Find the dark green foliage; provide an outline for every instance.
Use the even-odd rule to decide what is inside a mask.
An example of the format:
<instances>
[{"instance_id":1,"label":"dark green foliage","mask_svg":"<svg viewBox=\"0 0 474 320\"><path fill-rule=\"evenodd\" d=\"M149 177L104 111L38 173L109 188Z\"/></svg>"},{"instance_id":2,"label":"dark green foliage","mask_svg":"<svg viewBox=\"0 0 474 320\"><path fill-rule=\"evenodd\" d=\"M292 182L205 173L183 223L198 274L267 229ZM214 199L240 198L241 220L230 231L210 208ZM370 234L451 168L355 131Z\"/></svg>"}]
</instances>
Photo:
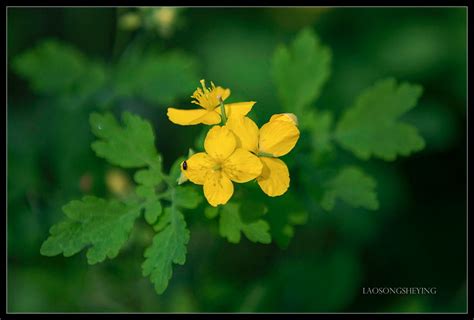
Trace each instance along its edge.
<instances>
[{"instance_id":1,"label":"dark green foliage","mask_svg":"<svg viewBox=\"0 0 474 320\"><path fill-rule=\"evenodd\" d=\"M134 96L142 98L160 107L165 108L182 96L189 95L189 88L194 87L199 80L196 75L197 65L195 60L191 57L183 53L175 52L170 52L165 54L149 54L142 56L137 55L123 61L118 65L115 77L115 89L118 95L132 97Z\"/></svg>"}]
</instances>

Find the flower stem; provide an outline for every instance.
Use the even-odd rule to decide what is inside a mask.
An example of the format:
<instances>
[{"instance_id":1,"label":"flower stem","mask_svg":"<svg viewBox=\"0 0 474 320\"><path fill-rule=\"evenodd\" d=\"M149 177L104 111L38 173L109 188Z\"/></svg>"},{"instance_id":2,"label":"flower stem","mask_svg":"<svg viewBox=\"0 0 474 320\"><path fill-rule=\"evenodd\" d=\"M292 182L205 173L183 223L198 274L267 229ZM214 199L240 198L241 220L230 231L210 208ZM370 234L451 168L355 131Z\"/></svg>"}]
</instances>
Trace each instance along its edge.
<instances>
[{"instance_id":1,"label":"flower stem","mask_svg":"<svg viewBox=\"0 0 474 320\"><path fill-rule=\"evenodd\" d=\"M226 115L224 102L220 96L219 99L221 112L221 116L223 125L225 125L227 121L227 117Z\"/></svg>"}]
</instances>

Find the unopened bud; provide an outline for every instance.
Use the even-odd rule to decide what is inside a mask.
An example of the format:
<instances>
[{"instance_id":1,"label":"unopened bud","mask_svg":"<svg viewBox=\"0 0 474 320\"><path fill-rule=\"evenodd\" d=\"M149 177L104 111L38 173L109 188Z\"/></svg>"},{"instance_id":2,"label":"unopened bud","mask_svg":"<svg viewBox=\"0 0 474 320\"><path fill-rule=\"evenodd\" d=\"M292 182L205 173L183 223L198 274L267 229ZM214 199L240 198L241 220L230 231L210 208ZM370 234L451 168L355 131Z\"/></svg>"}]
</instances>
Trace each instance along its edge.
<instances>
[{"instance_id":1,"label":"unopened bud","mask_svg":"<svg viewBox=\"0 0 474 320\"><path fill-rule=\"evenodd\" d=\"M128 175L124 171L117 169L112 169L107 171L106 176L106 185L110 192L118 196L124 196L128 194L131 190L131 184Z\"/></svg>"}]
</instances>

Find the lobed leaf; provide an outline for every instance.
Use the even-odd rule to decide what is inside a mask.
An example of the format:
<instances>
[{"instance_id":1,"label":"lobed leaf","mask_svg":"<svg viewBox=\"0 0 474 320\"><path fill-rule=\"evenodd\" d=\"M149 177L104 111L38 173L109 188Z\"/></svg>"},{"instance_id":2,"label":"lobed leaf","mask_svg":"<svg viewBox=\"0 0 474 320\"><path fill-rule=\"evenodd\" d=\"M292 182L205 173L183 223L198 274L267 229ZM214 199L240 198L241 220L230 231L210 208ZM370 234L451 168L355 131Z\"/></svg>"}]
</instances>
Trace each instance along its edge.
<instances>
[{"instance_id":1,"label":"lobed leaf","mask_svg":"<svg viewBox=\"0 0 474 320\"><path fill-rule=\"evenodd\" d=\"M144 216L146 221L151 225L152 225L156 222L158 218L162 213L163 209L162 208L161 202L157 199L154 201L152 201L145 206L145 212Z\"/></svg>"},{"instance_id":2,"label":"lobed leaf","mask_svg":"<svg viewBox=\"0 0 474 320\"><path fill-rule=\"evenodd\" d=\"M338 122L335 133L336 140L340 143L342 147L352 152L359 158L366 160L373 156L389 161L394 159L399 155L406 155L424 148L425 143L415 127L398 120L402 115L414 107L422 92L421 86L404 83L398 85L394 79L389 78L379 81L359 95L353 106L346 111Z\"/></svg>"},{"instance_id":3,"label":"lobed leaf","mask_svg":"<svg viewBox=\"0 0 474 320\"><path fill-rule=\"evenodd\" d=\"M185 263L186 255L186 246L189 240L189 234L183 214L173 207L167 207L164 214L160 220L164 220L158 233L153 239L153 244L144 252L145 260L142 266L143 276L149 276L156 290L159 295L165 291L172 276L172 263L182 265Z\"/></svg>"},{"instance_id":4,"label":"lobed leaf","mask_svg":"<svg viewBox=\"0 0 474 320\"><path fill-rule=\"evenodd\" d=\"M201 203L203 199L202 194L197 191L194 187L189 185L190 186L179 186L175 188L174 202L177 207L188 209L193 209L197 207Z\"/></svg>"},{"instance_id":5,"label":"lobed leaf","mask_svg":"<svg viewBox=\"0 0 474 320\"><path fill-rule=\"evenodd\" d=\"M160 166L154 166L147 169L143 169L136 172L134 176L134 180L139 184L141 184L147 186L155 186L162 182L163 178L163 175L161 169L161 159L160 159L156 162L159 162Z\"/></svg>"},{"instance_id":6,"label":"lobed leaf","mask_svg":"<svg viewBox=\"0 0 474 320\"><path fill-rule=\"evenodd\" d=\"M236 203L228 203L220 209L219 232L221 236L227 238L228 241L232 243L239 243L241 238L241 232L243 232L248 239L253 242L257 242L267 244L271 242L271 236L269 232L270 226L265 220L261 219L250 221L244 221L241 216L239 210L240 205Z\"/></svg>"},{"instance_id":7,"label":"lobed leaf","mask_svg":"<svg viewBox=\"0 0 474 320\"><path fill-rule=\"evenodd\" d=\"M107 258L112 258L116 257L120 249L127 240L132 229L136 218L140 215L140 208L138 205L121 203L115 200L106 201L106 200L91 196L85 196L81 201L77 200L73 200L62 208L67 217L62 221L53 226L50 230L50 236L42 245L40 251L42 255L49 256L54 256L62 253L66 257L72 256L87 247L87 257L89 265L101 262Z\"/></svg>"},{"instance_id":8,"label":"lobed leaf","mask_svg":"<svg viewBox=\"0 0 474 320\"><path fill-rule=\"evenodd\" d=\"M71 46L54 40L47 40L19 55L13 62L13 67L16 72L27 79L32 89L38 93L47 94L63 94L80 99L95 92L105 83L106 77L106 73L105 68L101 64L90 62L82 53Z\"/></svg>"},{"instance_id":9,"label":"lobed leaf","mask_svg":"<svg viewBox=\"0 0 474 320\"><path fill-rule=\"evenodd\" d=\"M152 127L150 123L138 116L125 111L122 116L124 127L120 126L113 115L109 113L104 114L92 113L90 117L90 123L93 133L100 139L92 143L92 149L96 152L97 156L104 158L112 164L120 166L125 168L140 167L159 161L154 142L154 135Z\"/></svg>"},{"instance_id":10,"label":"lobed leaf","mask_svg":"<svg viewBox=\"0 0 474 320\"><path fill-rule=\"evenodd\" d=\"M330 73L331 52L328 47L321 45L317 35L310 29L305 29L297 35L295 39L289 47L283 46L278 47L274 54L272 64L272 73L281 103L286 110L294 110L298 112L312 103L319 97L322 88L329 77Z\"/></svg>"},{"instance_id":11,"label":"lobed leaf","mask_svg":"<svg viewBox=\"0 0 474 320\"><path fill-rule=\"evenodd\" d=\"M375 180L360 169L353 166L344 168L333 178L328 181L325 185L325 191L321 200L321 205L324 209L329 211L333 209L337 198L354 207L362 207L371 210L378 210L379 205L375 191L376 184Z\"/></svg>"}]
</instances>

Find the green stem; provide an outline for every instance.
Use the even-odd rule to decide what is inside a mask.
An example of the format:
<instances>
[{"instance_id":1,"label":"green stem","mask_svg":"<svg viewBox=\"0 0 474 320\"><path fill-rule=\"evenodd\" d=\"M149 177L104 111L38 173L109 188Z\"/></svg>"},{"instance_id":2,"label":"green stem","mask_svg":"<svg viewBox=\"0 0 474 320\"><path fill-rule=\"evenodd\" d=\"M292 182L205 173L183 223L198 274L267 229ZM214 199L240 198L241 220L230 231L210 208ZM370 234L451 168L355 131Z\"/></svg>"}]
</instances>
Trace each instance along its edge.
<instances>
[{"instance_id":1,"label":"green stem","mask_svg":"<svg viewBox=\"0 0 474 320\"><path fill-rule=\"evenodd\" d=\"M227 117L226 115L224 102L220 96L219 99L221 112L221 116L223 125L225 125L227 121Z\"/></svg>"}]
</instances>

